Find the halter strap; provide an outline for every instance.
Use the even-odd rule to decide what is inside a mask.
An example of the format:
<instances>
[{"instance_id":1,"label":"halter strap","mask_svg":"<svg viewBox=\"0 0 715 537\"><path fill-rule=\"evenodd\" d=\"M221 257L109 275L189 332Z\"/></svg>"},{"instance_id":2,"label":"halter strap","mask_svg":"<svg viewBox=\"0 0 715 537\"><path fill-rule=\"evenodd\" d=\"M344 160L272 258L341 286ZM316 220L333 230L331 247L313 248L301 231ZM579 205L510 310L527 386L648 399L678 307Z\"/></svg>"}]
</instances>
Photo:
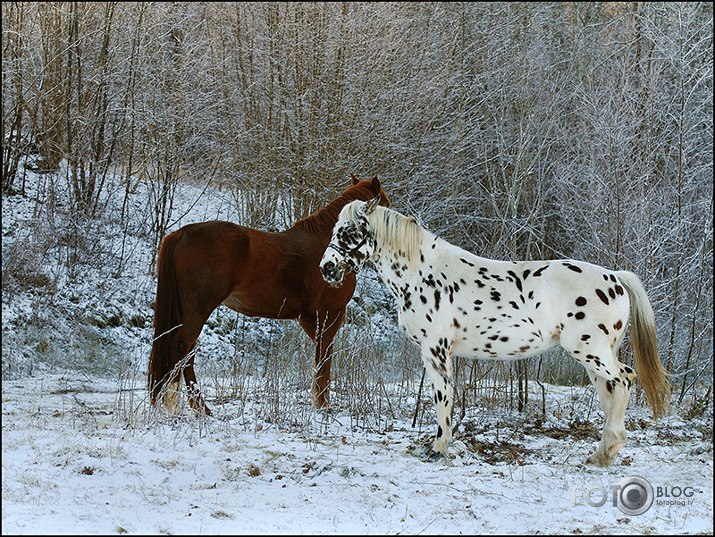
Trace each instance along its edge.
<instances>
[{"instance_id":1,"label":"halter strap","mask_svg":"<svg viewBox=\"0 0 715 537\"><path fill-rule=\"evenodd\" d=\"M335 250L344 257L347 257L347 253L339 247L336 245L332 243L330 243L327 248L332 248Z\"/></svg>"},{"instance_id":2,"label":"halter strap","mask_svg":"<svg viewBox=\"0 0 715 537\"><path fill-rule=\"evenodd\" d=\"M356 252L367 242L371 235L366 234L360 242L354 247L347 252L338 246L332 243L329 244L327 248L332 248L338 252L344 258L342 262L347 268L357 274L359 272L359 268L350 257Z\"/></svg>"},{"instance_id":3,"label":"halter strap","mask_svg":"<svg viewBox=\"0 0 715 537\"><path fill-rule=\"evenodd\" d=\"M327 248L332 248L344 257L352 256L366 243L370 236L367 233L360 242L354 247L347 252L338 246L332 243L329 244Z\"/></svg>"},{"instance_id":4,"label":"halter strap","mask_svg":"<svg viewBox=\"0 0 715 537\"><path fill-rule=\"evenodd\" d=\"M356 252L366 243L369 238L369 234L367 233L366 233L362 240L353 248L349 251L349 254L352 255Z\"/></svg>"}]
</instances>

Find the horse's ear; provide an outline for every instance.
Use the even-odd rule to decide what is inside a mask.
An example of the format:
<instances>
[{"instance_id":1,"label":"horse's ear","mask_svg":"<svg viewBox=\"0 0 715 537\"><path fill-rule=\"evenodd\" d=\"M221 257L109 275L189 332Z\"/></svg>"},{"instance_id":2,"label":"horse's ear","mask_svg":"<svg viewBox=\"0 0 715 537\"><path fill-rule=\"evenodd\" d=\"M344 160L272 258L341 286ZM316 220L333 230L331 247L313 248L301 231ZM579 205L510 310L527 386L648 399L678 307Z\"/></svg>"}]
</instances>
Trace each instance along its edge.
<instances>
[{"instance_id":1,"label":"horse's ear","mask_svg":"<svg viewBox=\"0 0 715 537\"><path fill-rule=\"evenodd\" d=\"M355 175L351 173L350 175L351 179L352 185L353 186L357 184L358 184L359 180L355 177Z\"/></svg>"},{"instance_id":2,"label":"horse's ear","mask_svg":"<svg viewBox=\"0 0 715 537\"><path fill-rule=\"evenodd\" d=\"M381 185L377 175L371 179L371 184L373 191L378 192L380 192L381 188Z\"/></svg>"},{"instance_id":3,"label":"horse's ear","mask_svg":"<svg viewBox=\"0 0 715 537\"><path fill-rule=\"evenodd\" d=\"M368 215L374 211L375 207L379 204L381 197L379 193L378 195L369 201L367 203L365 209L365 214Z\"/></svg>"}]
</instances>

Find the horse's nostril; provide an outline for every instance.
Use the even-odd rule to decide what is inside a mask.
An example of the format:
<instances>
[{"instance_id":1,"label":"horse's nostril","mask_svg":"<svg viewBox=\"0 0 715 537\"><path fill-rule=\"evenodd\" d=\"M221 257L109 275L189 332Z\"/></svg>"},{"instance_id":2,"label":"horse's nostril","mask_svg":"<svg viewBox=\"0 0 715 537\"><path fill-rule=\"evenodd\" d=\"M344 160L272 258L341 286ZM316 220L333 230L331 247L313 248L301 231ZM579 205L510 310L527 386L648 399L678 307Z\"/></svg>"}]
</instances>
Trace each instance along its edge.
<instances>
[{"instance_id":1,"label":"horse's nostril","mask_svg":"<svg viewBox=\"0 0 715 537\"><path fill-rule=\"evenodd\" d=\"M321 272L326 282L330 282L337 279L337 275L336 274L337 270L337 266L334 262L328 261L321 268Z\"/></svg>"}]
</instances>

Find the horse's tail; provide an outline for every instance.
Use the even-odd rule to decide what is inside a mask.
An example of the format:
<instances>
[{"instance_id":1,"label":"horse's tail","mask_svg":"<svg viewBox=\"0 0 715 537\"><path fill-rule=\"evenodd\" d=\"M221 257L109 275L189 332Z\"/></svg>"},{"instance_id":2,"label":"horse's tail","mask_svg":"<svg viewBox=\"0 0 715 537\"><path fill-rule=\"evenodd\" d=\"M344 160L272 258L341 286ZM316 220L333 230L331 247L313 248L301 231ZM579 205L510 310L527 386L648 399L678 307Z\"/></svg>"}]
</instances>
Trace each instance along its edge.
<instances>
[{"instance_id":1,"label":"horse's tail","mask_svg":"<svg viewBox=\"0 0 715 537\"><path fill-rule=\"evenodd\" d=\"M157 289L154 320L154 337L149 361L148 376L148 385L151 395L151 401L153 405L157 405L157 399L168 378L175 364L170 363L171 355L171 336L170 331L179 325L181 317L181 306L177 289L175 270L175 248L182 234L178 231L166 236L162 241L157 264Z\"/></svg>"},{"instance_id":2,"label":"horse's tail","mask_svg":"<svg viewBox=\"0 0 715 537\"><path fill-rule=\"evenodd\" d=\"M616 274L628 292L631 303L631 342L634 353L636 369L655 419L662 417L667 411L670 405L671 388L667 372L661 363L658 352L654 312L644 289L638 277L631 272L623 271Z\"/></svg>"}]
</instances>

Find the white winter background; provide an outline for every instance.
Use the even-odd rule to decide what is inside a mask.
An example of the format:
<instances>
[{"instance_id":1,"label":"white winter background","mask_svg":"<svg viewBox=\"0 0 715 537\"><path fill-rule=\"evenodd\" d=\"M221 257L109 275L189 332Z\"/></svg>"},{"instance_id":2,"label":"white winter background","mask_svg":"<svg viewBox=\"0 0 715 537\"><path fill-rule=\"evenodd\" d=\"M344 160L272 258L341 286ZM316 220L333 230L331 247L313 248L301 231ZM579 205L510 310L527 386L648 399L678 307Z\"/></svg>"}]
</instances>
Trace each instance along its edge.
<instances>
[{"instance_id":1,"label":"white winter background","mask_svg":"<svg viewBox=\"0 0 715 537\"><path fill-rule=\"evenodd\" d=\"M2 534L161 533L204 534L320 533L367 534L534 534L538 533L665 534L713 533L712 407L696 419L686 418L687 400L668 417L655 424L644 405L631 403L627 416L629 437L614 465L605 469L582 464L595 448L602 424L600 405L589 388L531 384L533 402L545 397L545 422L522 418L504 408L470 408L451 446L449 460L429 463L417 457L415 448L426 443L435 431L433 408L413 427L414 396L399 409L386 409L373 420L360 420L337 403L328 413L311 409L307 393L296 393L286 411L295 416L294 424L264 420L259 396L240 400L215 396L201 363L212 353L227 352L237 341L206 326L196 367L214 415L200 418L187 411L174 418L148 408L145 375L150 346L152 304L156 283L149 270L150 242L136 233L124 233L110 220L96 231L96 248L117 251L117 241L124 241L126 268L118 279L101 270L71 279L56 269L58 250L50 252L40 270L56 279L53 309L67 314L42 318L43 332L30 334L23 329L38 312L38 296L29 291L2 297L3 362L2 401ZM76 363L64 363L61 345L57 345L50 360L37 360L38 345L52 349L53 341L77 328L67 319L96 318L113 312L125 318L135 314L138 308L147 321L136 326L91 326L91 335L120 349L120 359L108 359L106 371L89 370ZM26 195L2 196L3 257L37 213L38 191L50 180L62 181L62 171L51 177L26 172ZM232 220L230 195L201 186L181 185L177 192L174 229L191 222L216 218ZM627 516L611 503L610 488L628 476L642 476L657 490L680 494L677 499L660 497L644 515ZM365 301L385 291L369 271L361 280L357 292ZM395 330L394 312L373 314L369 334ZM290 322L253 321L244 325L247 331L280 330ZM580 491L593 489L593 500L599 500L599 486L610 492L602 508L585 504ZM136 227L141 227L142 188L134 194ZM578 431L578 418L589 418L595 428ZM113 183L108 200L123 186ZM87 348L87 360L98 358ZM365 345L381 345L378 337ZM215 315L229 315L223 306Z\"/></svg>"}]
</instances>

